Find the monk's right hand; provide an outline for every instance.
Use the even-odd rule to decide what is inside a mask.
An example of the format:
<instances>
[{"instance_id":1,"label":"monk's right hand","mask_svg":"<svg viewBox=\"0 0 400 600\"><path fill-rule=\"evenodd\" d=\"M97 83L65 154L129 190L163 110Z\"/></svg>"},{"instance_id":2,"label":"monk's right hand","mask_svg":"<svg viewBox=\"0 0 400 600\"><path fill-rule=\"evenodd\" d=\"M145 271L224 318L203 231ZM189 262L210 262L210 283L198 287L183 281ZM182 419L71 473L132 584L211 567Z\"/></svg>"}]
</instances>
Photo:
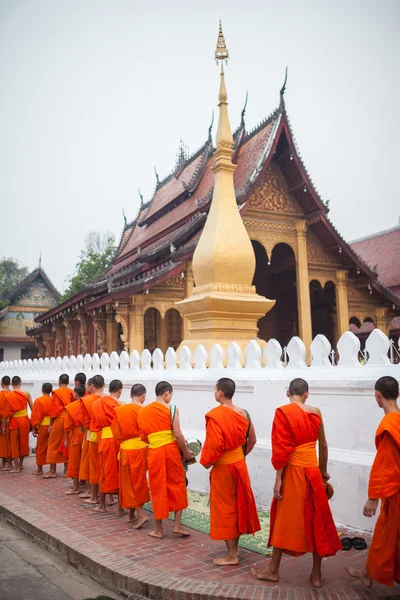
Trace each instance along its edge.
<instances>
[{"instance_id":1,"label":"monk's right hand","mask_svg":"<svg viewBox=\"0 0 400 600\"><path fill-rule=\"evenodd\" d=\"M195 457L195 455L188 447L183 453L183 458L187 461L188 461Z\"/></svg>"},{"instance_id":2,"label":"monk's right hand","mask_svg":"<svg viewBox=\"0 0 400 600\"><path fill-rule=\"evenodd\" d=\"M274 496L275 500L279 501L282 500L281 490L282 484L282 482L276 482L274 488Z\"/></svg>"},{"instance_id":3,"label":"monk's right hand","mask_svg":"<svg viewBox=\"0 0 400 600\"><path fill-rule=\"evenodd\" d=\"M379 500L377 499L368 499L364 506L363 512L364 516L369 517L371 517L375 515L378 507Z\"/></svg>"}]
</instances>

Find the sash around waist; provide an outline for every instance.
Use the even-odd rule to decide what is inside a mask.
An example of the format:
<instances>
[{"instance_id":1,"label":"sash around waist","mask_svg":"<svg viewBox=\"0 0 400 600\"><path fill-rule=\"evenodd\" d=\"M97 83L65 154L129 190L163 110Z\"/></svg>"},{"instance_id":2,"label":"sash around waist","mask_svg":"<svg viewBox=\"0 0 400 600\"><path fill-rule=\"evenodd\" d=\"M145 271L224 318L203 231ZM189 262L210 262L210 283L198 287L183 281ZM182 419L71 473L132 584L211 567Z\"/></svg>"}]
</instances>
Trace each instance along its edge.
<instances>
[{"instance_id":1,"label":"sash around waist","mask_svg":"<svg viewBox=\"0 0 400 600\"><path fill-rule=\"evenodd\" d=\"M101 439L109 439L114 437L112 431L111 427L103 427L101 433Z\"/></svg>"},{"instance_id":2,"label":"sash around waist","mask_svg":"<svg viewBox=\"0 0 400 600\"><path fill-rule=\"evenodd\" d=\"M40 421L39 426L45 426L50 425L50 418L49 416L45 416L41 422Z\"/></svg>"},{"instance_id":3,"label":"sash around waist","mask_svg":"<svg viewBox=\"0 0 400 600\"><path fill-rule=\"evenodd\" d=\"M215 464L216 465L227 465L232 464L241 460L244 458L243 448L241 446L233 450L224 452L222 455Z\"/></svg>"},{"instance_id":4,"label":"sash around waist","mask_svg":"<svg viewBox=\"0 0 400 600\"><path fill-rule=\"evenodd\" d=\"M148 445L139 438L141 437L137 437L135 438L131 438L127 440L121 442L120 447L121 450L134 450L138 449L147 448Z\"/></svg>"},{"instance_id":5,"label":"sash around waist","mask_svg":"<svg viewBox=\"0 0 400 600\"><path fill-rule=\"evenodd\" d=\"M89 441L92 442L97 442L98 440L98 436L97 432L90 432L90 434Z\"/></svg>"},{"instance_id":6,"label":"sash around waist","mask_svg":"<svg viewBox=\"0 0 400 600\"><path fill-rule=\"evenodd\" d=\"M148 435L149 445L150 449L154 449L173 443L175 440L172 430L165 430L149 434Z\"/></svg>"},{"instance_id":7,"label":"sash around waist","mask_svg":"<svg viewBox=\"0 0 400 600\"><path fill-rule=\"evenodd\" d=\"M28 416L27 408L22 410L18 411L13 414L12 417L13 418L23 417Z\"/></svg>"},{"instance_id":8,"label":"sash around waist","mask_svg":"<svg viewBox=\"0 0 400 600\"><path fill-rule=\"evenodd\" d=\"M287 464L292 466L311 467L318 467L318 461L316 451L316 440L299 446L294 449L290 455Z\"/></svg>"}]
</instances>

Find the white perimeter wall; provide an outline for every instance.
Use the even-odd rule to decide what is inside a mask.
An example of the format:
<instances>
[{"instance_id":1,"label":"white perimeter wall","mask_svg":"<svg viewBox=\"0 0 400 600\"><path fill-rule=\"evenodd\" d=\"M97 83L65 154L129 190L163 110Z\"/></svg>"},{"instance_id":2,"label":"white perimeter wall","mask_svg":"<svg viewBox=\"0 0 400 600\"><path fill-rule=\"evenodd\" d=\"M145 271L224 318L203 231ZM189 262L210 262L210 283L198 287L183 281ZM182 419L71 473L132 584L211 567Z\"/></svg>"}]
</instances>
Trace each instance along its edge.
<instances>
[{"instance_id":1,"label":"white perimeter wall","mask_svg":"<svg viewBox=\"0 0 400 600\"><path fill-rule=\"evenodd\" d=\"M375 520L363 517L362 508L367 496L369 471L375 455L374 438L376 429L383 415L374 398L374 383L381 376L388 374L400 380L400 365L391 364L388 356L389 340L380 330L374 330L367 341L367 364L359 364L359 340L347 331L338 343L339 361L338 366L332 366L329 356L331 349L328 341L321 335L314 339L311 349L312 366L305 366L305 347L299 338L293 338L287 348L290 363L284 368L280 359L282 350L276 340L270 340L263 353L255 340L250 342L246 350L246 364L243 369L240 364L240 350L236 344L231 345L225 357L219 345L214 346L208 358L203 347L199 347L194 356L185 347L180 351L178 368L175 352L170 348L164 357L159 349L151 355L146 349L141 356L136 352L97 356L71 357L30 361L0 362L0 375L20 375L23 380L23 388L31 392L33 399L40 395L41 384L46 380L57 386L58 376L64 372L69 373L72 381L76 372L85 371L88 377L102 372L107 384L111 379L120 378L124 384L123 401L128 402L130 388L135 382L146 385L148 402L155 400L154 385L161 380L168 380L174 387L174 403L179 407L182 426L186 439L194 437L204 441L204 414L215 406L214 389L216 380L223 376L231 377L238 384L234 402L248 410L255 425L258 440L255 448L247 460L253 489L259 507L268 507L271 501L275 472L271 464L271 447L270 432L275 409L288 401L285 394L290 381L296 377L302 377L310 383L309 403L320 408L323 415L329 448L329 470L335 491L331 506L337 524L368 530L373 528ZM189 487L196 490L209 491L208 472L198 464L189 467Z\"/></svg>"}]
</instances>

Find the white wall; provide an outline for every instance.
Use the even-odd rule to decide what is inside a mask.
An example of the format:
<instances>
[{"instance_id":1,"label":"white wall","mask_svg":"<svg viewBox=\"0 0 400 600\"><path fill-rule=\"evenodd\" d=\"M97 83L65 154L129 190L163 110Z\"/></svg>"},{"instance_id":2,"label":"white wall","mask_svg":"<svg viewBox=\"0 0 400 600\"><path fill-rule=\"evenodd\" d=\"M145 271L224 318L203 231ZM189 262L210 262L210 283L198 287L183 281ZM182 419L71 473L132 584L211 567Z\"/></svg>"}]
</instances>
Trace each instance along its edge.
<instances>
[{"instance_id":1,"label":"white wall","mask_svg":"<svg viewBox=\"0 0 400 600\"><path fill-rule=\"evenodd\" d=\"M285 368L281 361L282 350L276 340L270 340L262 353L258 343L252 340L245 351L246 361L245 369L240 366L240 348L232 343L225 356L218 344L213 347L208 358L203 347L199 347L192 358L187 347L181 349L178 366L175 352L170 348L165 357L159 349L151 355L146 349L140 357L137 352L116 354L70 357L0 363L0 376L19 374L23 380L23 387L31 392L33 398L39 396L42 382L49 381L56 386L59 374L66 372L72 376L79 371L85 371L88 376L101 372L107 382L115 378L122 379L124 386L123 400L128 402L130 387L135 383L143 383L148 391L148 402L155 399L154 389L156 382L167 379L174 387L174 401L180 409L182 425L186 438L195 437L204 441L204 414L216 404L213 393L216 380L222 376L231 377L238 384L234 402L250 411L259 440L248 460L251 479L258 506L266 507L270 504L275 473L270 462L271 454L270 432L275 408L287 402L285 393L290 381L296 377L304 377L310 384L310 403L320 408L323 414L329 447L329 470L335 491L331 504L336 523L362 529L372 529L375 522L362 516L362 507L367 495L369 470L375 454L374 434L383 415L374 398L374 382L382 375L391 375L400 379L400 365L391 364L388 358L389 340L380 330L374 330L367 341L367 365L359 363L359 340L349 331L338 342L339 366L331 365L329 342L322 336L317 336L311 345L312 365L306 367L304 343L298 338L293 338L287 348L289 363ZM192 489L209 490L208 472L199 465L189 467L189 484ZM206 368L206 359L211 365Z\"/></svg>"},{"instance_id":2,"label":"white wall","mask_svg":"<svg viewBox=\"0 0 400 600\"><path fill-rule=\"evenodd\" d=\"M4 351L4 361L12 361L17 360L21 358L21 351L25 346L25 344L17 344L7 343L2 346L2 347Z\"/></svg>"}]
</instances>

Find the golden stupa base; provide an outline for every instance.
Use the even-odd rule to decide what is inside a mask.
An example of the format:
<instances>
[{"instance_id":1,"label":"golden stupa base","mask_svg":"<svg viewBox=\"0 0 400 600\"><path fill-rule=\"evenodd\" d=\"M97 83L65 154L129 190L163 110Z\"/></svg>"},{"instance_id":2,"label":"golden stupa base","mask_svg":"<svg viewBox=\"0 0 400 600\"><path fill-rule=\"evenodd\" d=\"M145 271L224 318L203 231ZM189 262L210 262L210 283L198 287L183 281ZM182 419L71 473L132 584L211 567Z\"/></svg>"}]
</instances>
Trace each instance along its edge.
<instances>
[{"instance_id":1,"label":"golden stupa base","mask_svg":"<svg viewBox=\"0 0 400 600\"><path fill-rule=\"evenodd\" d=\"M178 350L183 346L188 346L192 354L192 362L194 362L194 353L200 344L204 345L208 355L207 363L209 364L209 354L213 344L220 344L225 354L230 342L236 342L242 350L241 363L244 364L244 350L251 339L257 339L258 329L257 322L274 306L275 301L256 294L253 286L246 286L245 292L240 289L226 290L227 286L214 286L203 289L195 289L192 296L177 303L181 314L187 317L190 323L189 327L190 337L182 342ZM259 341L262 348L264 344L260 339ZM226 364L226 353L223 363ZM210 292L208 288L213 288Z\"/></svg>"}]
</instances>

